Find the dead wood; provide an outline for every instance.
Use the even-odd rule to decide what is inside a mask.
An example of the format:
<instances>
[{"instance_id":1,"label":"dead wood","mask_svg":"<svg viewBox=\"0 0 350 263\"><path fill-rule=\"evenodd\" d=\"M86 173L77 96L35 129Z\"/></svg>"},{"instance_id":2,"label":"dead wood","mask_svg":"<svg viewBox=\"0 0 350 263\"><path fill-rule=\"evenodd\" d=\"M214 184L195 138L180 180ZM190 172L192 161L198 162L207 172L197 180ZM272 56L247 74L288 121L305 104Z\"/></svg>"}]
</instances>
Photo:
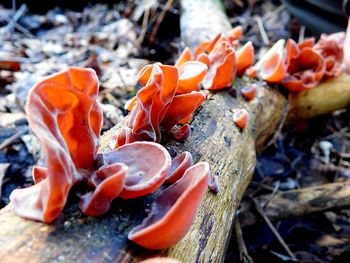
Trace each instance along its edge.
<instances>
[{"instance_id":1,"label":"dead wood","mask_svg":"<svg viewBox=\"0 0 350 263\"><path fill-rule=\"evenodd\" d=\"M275 221L290 218L302 216L313 213L336 209L345 208L350 206L350 184L347 182L340 182L338 183L331 183L318 186L310 187L294 190L280 192L272 196L270 195L265 195L255 198L258 203L264 208L264 213L271 221ZM239 217L242 227L252 225L258 223L260 220L250 211L242 211ZM242 206L247 210L252 204L244 203Z\"/></svg>"},{"instance_id":2,"label":"dead wood","mask_svg":"<svg viewBox=\"0 0 350 263\"><path fill-rule=\"evenodd\" d=\"M214 94L203 105L191 124L193 131L189 139L182 144L173 141L167 142L165 146L173 153L179 153L186 150L193 154L195 161L209 161L211 168L211 172L219 176L222 191L216 196L208 191L201 203L197 217L190 231L181 242L167 250L152 252L144 250L127 241L127 233L144 218L153 197L136 200L117 200L108 214L98 218L86 217L80 213L75 202L71 201L63 213L54 223L47 225L22 219L14 214L11 204L0 211L0 258L6 259L6 262L15 262L24 257L27 262L87 262L135 262L141 259L157 255L169 256L177 258L184 262L222 262L230 236L234 218L243 194L252 176L256 161L256 149L260 150L268 139L274 134L280 125L287 108L287 99L279 92L262 83L258 83L259 87L256 98L248 103L244 101L239 91L240 87L246 83L239 79L235 86L237 98L233 98L227 91ZM183 13L181 19L182 36L185 44L192 47L220 32L226 32L230 25L218 0L182 0ZM238 108L246 108L250 114L248 127L241 132L232 122L232 113ZM104 150L115 128L103 136L102 146Z\"/></svg>"}]
</instances>

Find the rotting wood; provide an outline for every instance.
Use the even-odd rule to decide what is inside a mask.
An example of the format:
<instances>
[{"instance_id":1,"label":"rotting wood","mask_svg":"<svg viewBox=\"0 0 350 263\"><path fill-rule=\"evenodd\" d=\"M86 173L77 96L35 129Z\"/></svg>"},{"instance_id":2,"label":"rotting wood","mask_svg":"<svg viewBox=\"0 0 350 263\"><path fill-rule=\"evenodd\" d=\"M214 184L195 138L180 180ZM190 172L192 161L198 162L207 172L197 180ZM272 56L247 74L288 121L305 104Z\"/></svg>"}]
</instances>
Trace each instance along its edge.
<instances>
[{"instance_id":1,"label":"rotting wood","mask_svg":"<svg viewBox=\"0 0 350 263\"><path fill-rule=\"evenodd\" d=\"M186 150L193 154L195 161L209 161L212 173L220 176L221 192L217 195L207 193L202 201L197 217L190 231L181 242L167 250L153 252L145 250L127 241L127 233L144 218L153 196L138 200L116 200L110 212L99 218L86 217L78 210L75 202L71 200L64 211L54 223L47 225L23 219L15 215L11 205L0 211L0 257L8 262L16 262L23 257L29 262L136 262L141 259L158 255L175 257L184 262L223 262L235 215L242 196L252 176L256 161L256 149L261 150L264 144L279 127L287 108L287 99L276 90L260 83L256 98L249 103L245 102L239 92L239 87L245 83L238 79L235 86L238 99L231 97L227 91L214 94L204 104L194 118L192 124L193 132L189 139L182 144L174 142L165 143L171 153L179 153ZM229 23L221 8L218 0L182 0L183 12L181 20L182 36L186 44L192 47L218 33L228 31ZM248 127L243 131L238 130L232 122L232 111L246 107L250 114ZM115 129L103 135L102 148L106 146Z\"/></svg>"},{"instance_id":2,"label":"rotting wood","mask_svg":"<svg viewBox=\"0 0 350 263\"><path fill-rule=\"evenodd\" d=\"M264 213L271 221L275 221L290 218L302 216L313 213L342 208L350 207L350 182L339 182L337 183L332 183L316 186L281 192L274 195L264 195L255 198L264 209ZM255 224L260 222L254 214L247 209L252 205L245 202L243 206L245 211L242 211L238 216L243 227Z\"/></svg>"}]
</instances>

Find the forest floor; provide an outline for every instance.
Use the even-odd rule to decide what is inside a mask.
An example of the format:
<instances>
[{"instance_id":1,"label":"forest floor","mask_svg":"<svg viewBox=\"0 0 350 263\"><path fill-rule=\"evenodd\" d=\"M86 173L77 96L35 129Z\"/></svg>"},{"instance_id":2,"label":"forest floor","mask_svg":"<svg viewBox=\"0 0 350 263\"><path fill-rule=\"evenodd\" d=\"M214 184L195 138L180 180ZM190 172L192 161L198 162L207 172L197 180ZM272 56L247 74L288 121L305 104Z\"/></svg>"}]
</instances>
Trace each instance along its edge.
<instances>
[{"instance_id":1,"label":"forest floor","mask_svg":"<svg viewBox=\"0 0 350 263\"><path fill-rule=\"evenodd\" d=\"M180 38L180 10L178 0L168 8L165 1L156 1L141 2L123 1L113 6L97 4L86 7L80 12L63 9L58 7L42 14L36 14L24 5L18 6L15 11L0 7L0 162L1 208L9 203L9 194L16 188L32 185L31 171L33 166L43 162L38 141L29 130L24 111L28 91L39 79L69 66L81 66L94 68L99 76L100 84L99 98L101 103L105 121L103 129L105 132L124 117L127 113L124 109L125 102L134 95L137 89L136 76L142 66L157 61L167 64L172 64L183 48ZM268 194L272 196L282 191L335 182L349 181L350 173L350 109L345 109L293 125L278 133L277 140L258 157L258 162L254 178L247 191L243 203L247 203L254 197ZM286 245L301 262L347 262L350 255L350 209L340 209L274 222L275 227ZM249 6L239 1L224 1L233 26L241 24L244 29L243 43L251 40L259 56L278 39L291 37L295 39L312 36L277 0L275 5L269 1L249 1ZM254 262L283 262L293 261L281 244L273 234L269 226L262 221L250 226L242 226L243 237L250 256ZM239 251L234 229L232 237L227 253L226 262L239 262ZM264 24L264 33L259 26L257 20ZM259 217L253 206L248 210ZM240 213L245 213L246 209L243 205Z\"/></svg>"}]
</instances>

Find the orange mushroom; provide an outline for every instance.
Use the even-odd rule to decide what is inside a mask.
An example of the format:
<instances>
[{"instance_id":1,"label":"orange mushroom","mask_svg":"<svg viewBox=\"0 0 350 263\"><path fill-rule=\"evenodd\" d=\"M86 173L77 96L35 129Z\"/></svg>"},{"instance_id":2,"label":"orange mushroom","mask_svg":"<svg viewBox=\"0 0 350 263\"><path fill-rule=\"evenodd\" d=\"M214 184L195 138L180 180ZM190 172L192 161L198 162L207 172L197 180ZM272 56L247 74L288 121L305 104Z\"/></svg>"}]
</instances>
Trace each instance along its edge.
<instances>
[{"instance_id":1,"label":"orange mushroom","mask_svg":"<svg viewBox=\"0 0 350 263\"><path fill-rule=\"evenodd\" d=\"M205 99L205 96L201 92L193 91L191 93L176 95L173 99L166 112L161 125L165 130L169 130L181 120L186 117L192 114L202 103Z\"/></svg>"},{"instance_id":2,"label":"orange mushroom","mask_svg":"<svg viewBox=\"0 0 350 263\"><path fill-rule=\"evenodd\" d=\"M270 83L279 83L283 80L285 79L286 73L286 69L285 60L281 53L277 52L276 52L270 56L263 64L260 70L260 75L262 79Z\"/></svg>"},{"instance_id":3,"label":"orange mushroom","mask_svg":"<svg viewBox=\"0 0 350 263\"><path fill-rule=\"evenodd\" d=\"M326 66L325 62L323 58L316 50L312 48L307 47L302 49L296 58L295 63L293 67L289 67L288 74L287 78L281 83L291 91L298 91L312 88L318 85L322 79L324 75Z\"/></svg>"},{"instance_id":4,"label":"orange mushroom","mask_svg":"<svg viewBox=\"0 0 350 263\"><path fill-rule=\"evenodd\" d=\"M182 142L186 140L191 134L191 128L189 124L185 124L179 128L173 135L173 138L177 141ZM179 123L181 121L180 119Z\"/></svg>"},{"instance_id":5,"label":"orange mushroom","mask_svg":"<svg viewBox=\"0 0 350 263\"><path fill-rule=\"evenodd\" d=\"M339 76L343 72L343 68L342 64L344 55L343 48L345 37L344 31L339 33L331 34L332 35L322 34L319 40L315 46L315 50L316 50L322 55L325 60L325 72L324 77L328 79Z\"/></svg>"},{"instance_id":6,"label":"orange mushroom","mask_svg":"<svg viewBox=\"0 0 350 263\"><path fill-rule=\"evenodd\" d=\"M254 62L254 48L251 41L248 42L236 52L237 62L237 76L241 77L249 67L253 66Z\"/></svg>"},{"instance_id":7,"label":"orange mushroom","mask_svg":"<svg viewBox=\"0 0 350 263\"><path fill-rule=\"evenodd\" d=\"M144 67L139 75L139 81L144 87L139 90L137 94L137 103L132 109L128 123L128 127L132 129L132 133L141 140L146 140L158 142L160 141L160 130L159 125L162 121L168 108L173 100L178 85L178 71L176 67L164 65L159 63Z\"/></svg>"},{"instance_id":8,"label":"orange mushroom","mask_svg":"<svg viewBox=\"0 0 350 263\"><path fill-rule=\"evenodd\" d=\"M222 34L218 34L213 38L214 39L209 41L203 42L198 46L194 53L195 57L197 57L202 53L210 53L219 39L221 38Z\"/></svg>"},{"instance_id":9,"label":"orange mushroom","mask_svg":"<svg viewBox=\"0 0 350 263\"><path fill-rule=\"evenodd\" d=\"M188 93L195 90L198 91L200 90L199 83L202 81L206 74L208 68L207 65L201 62L197 61L189 61L181 64L178 68L179 79L178 86L176 90L176 94L181 94Z\"/></svg>"},{"instance_id":10,"label":"orange mushroom","mask_svg":"<svg viewBox=\"0 0 350 263\"><path fill-rule=\"evenodd\" d=\"M242 26L237 26L235 27L229 31L227 35L231 42L236 41L234 40L238 40L242 37L243 33L243 29Z\"/></svg>"},{"instance_id":11,"label":"orange mushroom","mask_svg":"<svg viewBox=\"0 0 350 263\"><path fill-rule=\"evenodd\" d=\"M235 111L233 115L233 121L236 125L236 126L242 130L245 128L248 122L248 113L246 109L240 109L236 111Z\"/></svg>"},{"instance_id":12,"label":"orange mushroom","mask_svg":"<svg viewBox=\"0 0 350 263\"><path fill-rule=\"evenodd\" d=\"M192 155L188 152L186 151L184 152L173 159L166 180L171 183L174 183L180 179L183 175L187 169L193 165L193 160Z\"/></svg>"},{"instance_id":13,"label":"orange mushroom","mask_svg":"<svg viewBox=\"0 0 350 263\"><path fill-rule=\"evenodd\" d=\"M217 44L215 48L209 53L210 66L206 75L203 82L204 87L209 90L218 90L229 87L232 83L235 77L237 68L237 62L235 52L231 45L226 41L224 41Z\"/></svg>"},{"instance_id":14,"label":"orange mushroom","mask_svg":"<svg viewBox=\"0 0 350 263\"><path fill-rule=\"evenodd\" d=\"M63 208L66 202L70 188L83 177L78 171L83 169L88 170L93 169L97 154L98 140L102 124L102 114L96 100L98 91L98 81L95 72L90 69L82 69L73 67L45 79L34 86L28 95L27 110L29 126L39 139L43 147L46 160L47 168L40 167L33 170L36 185L23 189L17 189L13 191L10 197L16 213L23 217L48 223L54 220Z\"/></svg>"},{"instance_id":15,"label":"orange mushroom","mask_svg":"<svg viewBox=\"0 0 350 263\"><path fill-rule=\"evenodd\" d=\"M186 62L194 60L193 59L193 57L191 52L189 48L187 46L183 51L182 53L175 63L174 67L178 67L180 66Z\"/></svg>"},{"instance_id":16,"label":"orange mushroom","mask_svg":"<svg viewBox=\"0 0 350 263\"><path fill-rule=\"evenodd\" d=\"M190 228L194 220L200 202L207 189L209 176L209 165L205 162L201 162L187 169L183 177L174 184L165 190L154 202L148 217L144 219L142 223L131 230L128 235L128 239L139 245L148 249L161 249L168 248L182 239L186 234Z\"/></svg>"},{"instance_id":17,"label":"orange mushroom","mask_svg":"<svg viewBox=\"0 0 350 263\"><path fill-rule=\"evenodd\" d=\"M246 101L251 101L255 97L257 89L256 86L257 85L253 83L253 84L248 85L243 87L241 90L241 92Z\"/></svg>"},{"instance_id":18,"label":"orange mushroom","mask_svg":"<svg viewBox=\"0 0 350 263\"><path fill-rule=\"evenodd\" d=\"M159 144L148 142L133 142L135 143L126 144L113 151L107 153L103 153L102 158L104 163L109 165L117 163L123 163L129 167L125 178L123 191L120 193L119 197L126 199L134 198L147 195L157 190L164 182L171 164L171 157L165 148Z\"/></svg>"},{"instance_id":19,"label":"orange mushroom","mask_svg":"<svg viewBox=\"0 0 350 263\"><path fill-rule=\"evenodd\" d=\"M86 214L91 216L95 216L103 214L109 210L111 202L123 191L125 177L129 167L122 163L115 163L110 165L100 167L91 177L89 183L95 187L95 190L87 193L80 197L80 201L79 208Z\"/></svg>"},{"instance_id":20,"label":"orange mushroom","mask_svg":"<svg viewBox=\"0 0 350 263\"><path fill-rule=\"evenodd\" d=\"M315 42L315 38L311 37L312 38L308 38L304 40L298 44L298 48L301 50L307 47L310 48L312 48L314 46Z\"/></svg>"}]
</instances>

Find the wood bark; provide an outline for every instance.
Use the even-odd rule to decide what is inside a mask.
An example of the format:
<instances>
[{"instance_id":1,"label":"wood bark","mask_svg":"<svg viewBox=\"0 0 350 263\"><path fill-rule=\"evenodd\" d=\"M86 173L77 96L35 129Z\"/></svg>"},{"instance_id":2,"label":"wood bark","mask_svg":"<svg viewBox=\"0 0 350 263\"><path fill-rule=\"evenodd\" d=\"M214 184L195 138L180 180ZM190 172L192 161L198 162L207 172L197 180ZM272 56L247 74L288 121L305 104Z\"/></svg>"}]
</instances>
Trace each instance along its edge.
<instances>
[{"instance_id":1,"label":"wood bark","mask_svg":"<svg viewBox=\"0 0 350 263\"><path fill-rule=\"evenodd\" d=\"M72 197L63 213L50 225L25 220L15 215L11 204L0 211L0 257L8 262L16 262L24 258L29 262L134 262L146 258L159 255L173 257L185 262L222 262L230 236L234 218L242 196L252 176L256 161L256 149L260 150L268 139L276 132L287 112L287 99L280 92L260 82L256 98L248 103L244 101L239 91L240 87L247 84L242 80L237 80L235 86L237 98L233 97L226 91L213 94L203 105L194 118L191 124L193 131L189 139L182 143L171 141L164 144L171 153L180 153L186 150L192 153L195 161L209 161L211 168L211 173L219 176L222 191L217 195L207 193L201 203L195 222L183 240L169 249L160 251L147 251L127 241L127 233L145 217L153 196L135 200L116 200L108 214L98 218L86 217L77 209L76 199ZM182 36L186 45L193 46L220 32L227 31L229 23L217 0L182 0L183 12L181 20ZM249 113L249 123L247 128L242 131L235 126L232 120L232 115L235 109L246 108ZM103 136L101 145L104 151L115 128ZM218 18L213 22L213 16ZM200 23L198 17L203 17Z\"/></svg>"},{"instance_id":2,"label":"wood bark","mask_svg":"<svg viewBox=\"0 0 350 263\"><path fill-rule=\"evenodd\" d=\"M331 183L318 186L309 187L295 190L280 192L275 195L265 195L257 197L256 199L264 209L265 215L272 221L281 220L305 215L317 212L328 211L326 210L344 208L350 206L350 186L349 182L341 182L337 183ZM252 225L261 221L250 211L243 211L239 217L242 227ZM244 210L247 210L252 204L243 204Z\"/></svg>"}]
</instances>

